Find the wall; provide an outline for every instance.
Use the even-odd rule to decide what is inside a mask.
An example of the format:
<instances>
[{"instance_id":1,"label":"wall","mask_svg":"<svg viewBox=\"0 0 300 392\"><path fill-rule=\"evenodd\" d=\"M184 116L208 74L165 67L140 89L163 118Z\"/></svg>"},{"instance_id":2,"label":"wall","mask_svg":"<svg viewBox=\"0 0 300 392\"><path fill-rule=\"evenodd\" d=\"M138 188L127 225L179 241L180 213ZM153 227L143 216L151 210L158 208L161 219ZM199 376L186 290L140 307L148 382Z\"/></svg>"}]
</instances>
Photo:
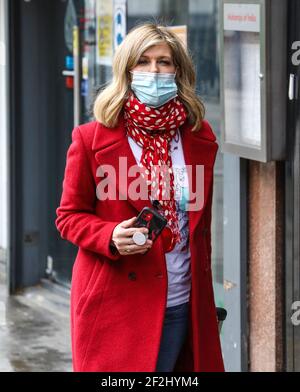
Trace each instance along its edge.
<instances>
[{"instance_id":1,"label":"wall","mask_svg":"<svg viewBox=\"0 0 300 392\"><path fill-rule=\"evenodd\" d=\"M284 189L283 166L281 162L271 162L267 164L256 162L250 162L249 179L249 198L248 202L249 214L249 315L249 346L250 372L274 372L283 371L284 362L283 341L283 322L284 318L283 299L283 260L284 216L283 205Z\"/></svg>"},{"instance_id":2,"label":"wall","mask_svg":"<svg viewBox=\"0 0 300 392\"><path fill-rule=\"evenodd\" d=\"M7 214L8 206L7 191L8 187L7 164L8 160L7 147L7 133L6 92L6 57L5 21L5 10L4 6L5 0L0 0L0 109L1 107L0 114L0 261L2 260L8 245L8 218Z\"/></svg>"}]
</instances>

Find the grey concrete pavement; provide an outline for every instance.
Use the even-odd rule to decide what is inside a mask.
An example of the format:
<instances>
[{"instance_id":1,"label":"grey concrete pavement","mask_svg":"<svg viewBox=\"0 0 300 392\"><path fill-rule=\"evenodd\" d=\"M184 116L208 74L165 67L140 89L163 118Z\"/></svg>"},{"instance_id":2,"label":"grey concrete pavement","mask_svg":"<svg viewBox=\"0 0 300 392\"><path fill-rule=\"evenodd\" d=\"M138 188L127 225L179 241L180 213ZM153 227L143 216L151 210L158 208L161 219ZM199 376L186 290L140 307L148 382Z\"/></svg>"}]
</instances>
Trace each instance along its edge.
<instances>
[{"instance_id":1,"label":"grey concrete pavement","mask_svg":"<svg viewBox=\"0 0 300 392\"><path fill-rule=\"evenodd\" d=\"M23 292L17 295L11 296L6 295L5 276L0 273L0 372L68 372L72 371L69 327L69 301L68 294L62 290L61 291L52 290L42 285L27 289Z\"/></svg>"}]
</instances>

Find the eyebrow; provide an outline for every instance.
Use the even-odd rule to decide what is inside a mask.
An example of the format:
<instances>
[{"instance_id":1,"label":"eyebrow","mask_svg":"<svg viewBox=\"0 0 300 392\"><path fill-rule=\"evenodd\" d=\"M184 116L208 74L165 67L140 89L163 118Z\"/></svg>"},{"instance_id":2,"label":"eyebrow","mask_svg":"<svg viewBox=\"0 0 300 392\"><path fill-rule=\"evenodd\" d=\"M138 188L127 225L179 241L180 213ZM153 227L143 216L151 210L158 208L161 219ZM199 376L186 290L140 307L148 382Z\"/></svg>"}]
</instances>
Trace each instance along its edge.
<instances>
[{"instance_id":1,"label":"eyebrow","mask_svg":"<svg viewBox=\"0 0 300 392\"><path fill-rule=\"evenodd\" d=\"M170 56L159 56L158 59L163 59L164 58L169 60L173 60L172 59ZM141 55L140 59L141 58L149 58L149 56L145 55Z\"/></svg>"}]
</instances>

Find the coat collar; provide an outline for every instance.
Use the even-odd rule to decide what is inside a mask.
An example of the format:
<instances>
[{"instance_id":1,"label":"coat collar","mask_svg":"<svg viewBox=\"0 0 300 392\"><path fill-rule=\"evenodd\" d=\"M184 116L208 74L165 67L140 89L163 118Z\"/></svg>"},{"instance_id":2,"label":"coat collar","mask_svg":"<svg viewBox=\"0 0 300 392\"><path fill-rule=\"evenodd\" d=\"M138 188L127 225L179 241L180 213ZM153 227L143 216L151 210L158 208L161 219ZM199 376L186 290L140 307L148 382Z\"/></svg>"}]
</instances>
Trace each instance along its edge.
<instances>
[{"instance_id":1,"label":"coat collar","mask_svg":"<svg viewBox=\"0 0 300 392\"><path fill-rule=\"evenodd\" d=\"M181 134L183 151L186 165L193 166L192 177L193 193L195 190L196 174L195 169L196 165L200 165L204 167L204 189L202 207L198 210L188 212L190 228L192 232L200 220L209 199L209 191L211 187L213 179L213 169L218 147L213 134L207 131L208 124L204 121L201 129L195 133L191 131L192 127L187 122L180 128ZM108 128L97 122L94 136L92 146L96 161L100 165L107 164L119 169L119 157L127 157L127 171L131 166L136 165L136 161L126 136L126 131L123 117L115 128ZM127 185L125 181L120 182L117 174L116 183L116 187L120 195L128 195L128 189L134 178L127 176ZM152 207L150 200L143 200L139 199L135 200L128 198L128 202L139 212L144 206ZM191 179L189 177L189 184ZM190 184L190 191L192 189Z\"/></svg>"}]
</instances>

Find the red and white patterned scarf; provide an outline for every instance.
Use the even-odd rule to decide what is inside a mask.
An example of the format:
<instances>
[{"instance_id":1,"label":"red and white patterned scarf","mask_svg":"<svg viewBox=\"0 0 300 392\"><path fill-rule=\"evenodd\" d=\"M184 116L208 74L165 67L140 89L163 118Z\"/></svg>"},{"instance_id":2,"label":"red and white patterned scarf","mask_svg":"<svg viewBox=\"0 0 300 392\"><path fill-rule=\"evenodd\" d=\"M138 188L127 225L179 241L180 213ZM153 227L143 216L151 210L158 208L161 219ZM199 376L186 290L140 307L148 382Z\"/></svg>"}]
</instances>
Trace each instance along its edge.
<instances>
[{"instance_id":1,"label":"red and white patterned scarf","mask_svg":"<svg viewBox=\"0 0 300 392\"><path fill-rule=\"evenodd\" d=\"M136 143L143 148L140 164L145 169L141 171L142 177L147 181L148 187L148 194L152 199L159 200L172 232L175 243L180 241L180 236L178 220L174 195L174 176L172 168L172 164L171 153L169 149L171 140L175 137L177 128L183 125L187 118L187 114L183 104L177 97L158 108L152 108L140 102L133 93L129 97L124 106L124 115L127 133L131 136Z\"/></svg>"}]
</instances>

